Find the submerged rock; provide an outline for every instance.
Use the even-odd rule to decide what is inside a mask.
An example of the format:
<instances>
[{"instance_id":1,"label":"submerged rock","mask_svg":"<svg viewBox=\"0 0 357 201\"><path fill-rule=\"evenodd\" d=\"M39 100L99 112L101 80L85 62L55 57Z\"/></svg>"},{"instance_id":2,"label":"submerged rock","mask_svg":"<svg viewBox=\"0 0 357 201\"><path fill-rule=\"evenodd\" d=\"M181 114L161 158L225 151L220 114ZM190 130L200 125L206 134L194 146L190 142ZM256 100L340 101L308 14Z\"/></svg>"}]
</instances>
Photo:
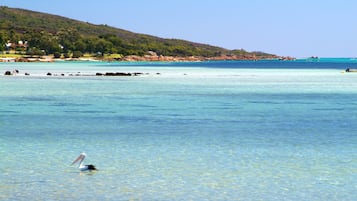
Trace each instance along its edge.
<instances>
[{"instance_id":1,"label":"submerged rock","mask_svg":"<svg viewBox=\"0 0 357 201\"><path fill-rule=\"evenodd\" d=\"M104 74L106 75L104 76L132 76L132 74L130 73L116 72L108 72Z\"/></svg>"},{"instance_id":2,"label":"submerged rock","mask_svg":"<svg viewBox=\"0 0 357 201\"><path fill-rule=\"evenodd\" d=\"M354 69L348 68L344 71L349 72L357 72L357 69Z\"/></svg>"},{"instance_id":3,"label":"submerged rock","mask_svg":"<svg viewBox=\"0 0 357 201\"><path fill-rule=\"evenodd\" d=\"M134 72L134 74L133 72L134 76L138 76L144 74L139 72Z\"/></svg>"}]
</instances>

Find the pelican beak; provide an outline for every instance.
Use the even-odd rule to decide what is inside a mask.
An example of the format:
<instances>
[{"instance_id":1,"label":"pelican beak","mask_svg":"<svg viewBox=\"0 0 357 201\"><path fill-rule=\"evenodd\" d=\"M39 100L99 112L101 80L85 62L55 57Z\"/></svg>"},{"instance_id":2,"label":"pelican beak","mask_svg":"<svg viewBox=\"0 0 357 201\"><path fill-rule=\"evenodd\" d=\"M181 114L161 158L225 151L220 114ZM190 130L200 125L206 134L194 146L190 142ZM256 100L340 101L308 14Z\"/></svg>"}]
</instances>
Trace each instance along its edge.
<instances>
[{"instance_id":1,"label":"pelican beak","mask_svg":"<svg viewBox=\"0 0 357 201\"><path fill-rule=\"evenodd\" d=\"M83 158L84 156L82 154L80 155L73 161L71 165L73 165Z\"/></svg>"}]
</instances>

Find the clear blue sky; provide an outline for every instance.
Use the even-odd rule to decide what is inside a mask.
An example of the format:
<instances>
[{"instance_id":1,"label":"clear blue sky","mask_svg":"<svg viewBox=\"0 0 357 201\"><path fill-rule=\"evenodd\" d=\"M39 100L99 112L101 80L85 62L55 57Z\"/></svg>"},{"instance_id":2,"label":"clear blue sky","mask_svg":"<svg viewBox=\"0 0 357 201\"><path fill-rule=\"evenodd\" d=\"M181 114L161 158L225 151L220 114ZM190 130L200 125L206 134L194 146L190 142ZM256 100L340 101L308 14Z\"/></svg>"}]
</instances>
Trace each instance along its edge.
<instances>
[{"instance_id":1,"label":"clear blue sky","mask_svg":"<svg viewBox=\"0 0 357 201\"><path fill-rule=\"evenodd\" d=\"M148 34L166 38L176 38L218 46L230 49L245 49L249 51L263 51L285 56L304 57L314 56L325 57L357 57L357 0L351 0L233 0L95 0L59 0L55 1L41 0L1 0L0 5L27 9L59 15L96 24L105 24L135 32Z\"/></svg>"}]
</instances>

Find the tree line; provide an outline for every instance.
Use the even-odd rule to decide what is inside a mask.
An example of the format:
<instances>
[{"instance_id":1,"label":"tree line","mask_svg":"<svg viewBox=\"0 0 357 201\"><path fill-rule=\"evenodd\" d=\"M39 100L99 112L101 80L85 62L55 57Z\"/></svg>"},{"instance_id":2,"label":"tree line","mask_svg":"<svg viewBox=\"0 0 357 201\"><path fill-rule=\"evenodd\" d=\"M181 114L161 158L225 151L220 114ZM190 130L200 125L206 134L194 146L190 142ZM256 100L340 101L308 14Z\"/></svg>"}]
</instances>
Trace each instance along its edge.
<instances>
[{"instance_id":1,"label":"tree line","mask_svg":"<svg viewBox=\"0 0 357 201\"><path fill-rule=\"evenodd\" d=\"M5 51L9 42L15 44L21 41L27 45L11 47L19 52L31 55L70 55L77 57L85 53L93 54L101 56L105 54L119 54L124 56L131 55L143 56L150 51L163 56L178 56L183 57L194 56L211 57L225 55L248 55L253 54L241 49L231 51L223 48L176 39L165 39L143 34L139 34L105 25L96 25L59 16L36 12L27 10L11 8L0 6L0 51Z\"/></svg>"},{"instance_id":2,"label":"tree line","mask_svg":"<svg viewBox=\"0 0 357 201\"><path fill-rule=\"evenodd\" d=\"M177 40L169 40L165 42L157 42L144 35L132 40L122 39L120 37L113 34L108 34L96 36L94 35L86 36L81 34L75 29L68 29L52 33L45 31L29 30L19 33L16 30L0 31L0 51L6 50L6 44L10 42L17 45L18 41L26 42L26 47L17 47L17 51L31 55L59 55L63 54L68 55L70 54L76 57L80 56L85 53L94 54L103 56L105 54L120 54L124 56L133 55L143 56L149 51L155 52L159 55L170 56L219 56L223 51L218 51L204 50L197 47L193 44L189 46L183 41Z\"/></svg>"}]
</instances>

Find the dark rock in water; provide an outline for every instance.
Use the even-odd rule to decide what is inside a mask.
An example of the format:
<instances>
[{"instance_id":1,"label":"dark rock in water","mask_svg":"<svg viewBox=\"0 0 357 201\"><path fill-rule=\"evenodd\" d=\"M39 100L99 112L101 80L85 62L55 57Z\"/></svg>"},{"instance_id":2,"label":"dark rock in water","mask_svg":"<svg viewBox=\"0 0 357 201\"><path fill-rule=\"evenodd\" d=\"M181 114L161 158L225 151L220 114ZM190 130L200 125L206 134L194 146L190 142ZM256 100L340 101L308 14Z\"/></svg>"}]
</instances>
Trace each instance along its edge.
<instances>
[{"instance_id":1,"label":"dark rock in water","mask_svg":"<svg viewBox=\"0 0 357 201\"><path fill-rule=\"evenodd\" d=\"M52 76L52 73L48 72L47 75L48 76Z\"/></svg>"},{"instance_id":2,"label":"dark rock in water","mask_svg":"<svg viewBox=\"0 0 357 201\"><path fill-rule=\"evenodd\" d=\"M357 72L357 69L354 69L348 68L344 71L347 72Z\"/></svg>"},{"instance_id":3,"label":"dark rock in water","mask_svg":"<svg viewBox=\"0 0 357 201\"><path fill-rule=\"evenodd\" d=\"M106 75L104 76L132 76L132 74L130 73L116 72L108 72L104 74Z\"/></svg>"},{"instance_id":4,"label":"dark rock in water","mask_svg":"<svg viewBox=\"0 0 357 201\"><path fill-rule=\"evenodd\" d=\"M11 71L6 71L4 75L12 75Z\"/></svg>"},{"instance_id":5,"label":"dark rock in water","mask_svg":"<svg viewBox=\"0 0 357 201\"><path fill-rule=\"evenodd\" d=\"M142 75L144 73L136 72L132 74L134 74L134 76Z\"/></svg>"},{"instance_id":6,"label":"dark rock in water","mask_svg":"<svg viewBox=\"0 0 357 201\"><path fill-rule=\"evenodd\" d=\"M122 73L118 72L117 71L116 76L132 76L132 74L130 73Z\"/></svg>"},{"instance_id":7,"label":"dark rock in water","mask_svg":"<svg viewBox=\"0 0 357 201\"><path fill-rule=\"evenodd\" d=\"M104 76L114 76L115 74L116 73L108 72L104 74L106 75Z\"/></svg>"},{"instance_id":8,"label":"dark rock in water","mask_svg":"<svg viewBox=\"0 0 357 201\"><path fill-rule=\"evenodd\" d=\"M62 76L64 76L63 72L61 75Z\"/></svg>"},{"instance_id":9,"label":"dark rock in water","mask_svg":"<svg viewBox=\"0 0 357 201\"><path fill-rule=\"evenodd\" d=\"M103 73L96 73L96 76L103 76Z\"/></svg>"},{"instance_id":10,"label":"dark rock in water","mask_svg":"<svg viewBox=\"0 0 357 201\"><path fill-rule=\"evenodd\" d=\"M31 75L30 74L26 72L25 75L27 76Z\"/></svg>"}]
</instances>

